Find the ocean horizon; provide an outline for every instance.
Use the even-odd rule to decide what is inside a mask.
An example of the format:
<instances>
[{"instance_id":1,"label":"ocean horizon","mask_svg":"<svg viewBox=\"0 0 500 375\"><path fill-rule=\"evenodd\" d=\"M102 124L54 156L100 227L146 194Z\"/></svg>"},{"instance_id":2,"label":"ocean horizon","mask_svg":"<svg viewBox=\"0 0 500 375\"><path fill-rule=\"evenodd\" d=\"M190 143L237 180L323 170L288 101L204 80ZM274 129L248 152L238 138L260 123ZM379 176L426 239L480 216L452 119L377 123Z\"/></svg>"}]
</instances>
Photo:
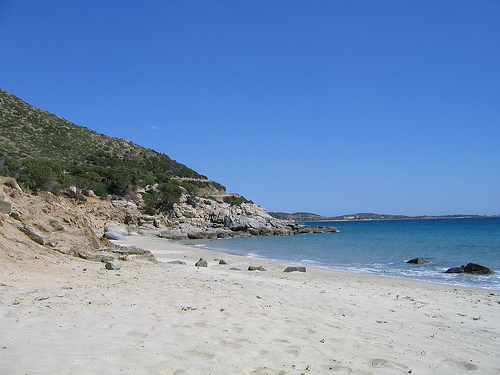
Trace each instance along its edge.
<instances>
[{"instance_id":1,"label":"ocean horizon","mask_svg":"<svg viewBox=\"0 0 500 375\"><path fill-rule=\"evenodd\" d=\"M340 233L326 233L273 237L230 238L226 239L187 241L194 242L196 247L203 247L229 253L239 254L258 259L265 259L342 271L404 278L446 284L500 290L500 217L475 217L473 218L457 218L386 220L305 222L306 225L334 226L340 229ZM491 275L454 274L444 273L447 269L461 266L469 263L476 263L492 269L495 273ZM407 261L414 258L422 258L426 262L421 264L408 264Z\"/></svg>"}]
</instances>

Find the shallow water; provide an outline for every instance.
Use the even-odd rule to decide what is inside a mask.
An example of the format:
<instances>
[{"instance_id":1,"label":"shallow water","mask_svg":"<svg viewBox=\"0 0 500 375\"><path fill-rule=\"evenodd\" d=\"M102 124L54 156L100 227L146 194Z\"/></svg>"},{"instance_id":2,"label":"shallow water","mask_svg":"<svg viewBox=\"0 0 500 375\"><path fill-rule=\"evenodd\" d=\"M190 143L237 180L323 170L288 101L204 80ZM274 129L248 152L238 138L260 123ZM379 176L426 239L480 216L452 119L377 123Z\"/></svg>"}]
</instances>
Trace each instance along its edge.
<instances>
[{"instance_id":1,"label":"shallow water","mask_svg":"<svg viewBox=\"0 0 500 375\"><path fill-rule=\"evenodd\" d=\"M196 241L196 246L205 247L226 252L241 254L251 257L283 261L344 271L400 277L456 285L469 286L500 290L500 217L493 218L397 220L386 221L382 220L367 221L306 223L310 225L332 225L339 229L340 233L309 234L296 236L239 238ZM494 270L496 274L484 276L465 274L447 274L443 272L449 268L463 265L470 262L481 264ZM406 264L408 260L417 257L424 258L427 262L423 264Z\"/></svg>"}]
</instances>

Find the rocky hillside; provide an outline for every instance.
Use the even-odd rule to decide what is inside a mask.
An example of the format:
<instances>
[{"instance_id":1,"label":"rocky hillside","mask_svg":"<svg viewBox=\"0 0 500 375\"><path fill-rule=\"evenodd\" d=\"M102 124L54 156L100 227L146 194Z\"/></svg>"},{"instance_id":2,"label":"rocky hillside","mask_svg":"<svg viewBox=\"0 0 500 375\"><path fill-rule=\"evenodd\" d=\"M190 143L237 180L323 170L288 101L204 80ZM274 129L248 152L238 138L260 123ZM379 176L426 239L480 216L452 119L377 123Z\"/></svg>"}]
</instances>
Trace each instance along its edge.
<instances>
[{"instance_id":1,"label":"rocky hillside","mask_svg":"<svg viewBox=\"0 0 500 375\"><path fill-rule=\"evenodd\" d=\"M104 199L83 195L78 191L71 189L58 196L48 192L41 192L36 195L25 193L12 178L0 178L0 249L0 261L4 260L45 256L54 258L54 254L71 255L87 259L102 260L108 257L120 257L125 260L130 254L114 247L107 239L120 239L122 235L147 235L175 239L215 238L239 236L268 235L286 235L324 231L325 229L302 226L294 222L274 219L263 208L250 203L245 203L235 206L219 201L183 195L181 204L176 204L170 215L146 215L135 201ZM134 256L150 258L150 254L143 254L138 249ZM104 237L105 223L110 228Z\"/></svg>"},{"instance_id":2,"label":"rocky hillside","mask_svg":"<svg viewBox=\"0 0 500 375\"><path fill-rule=\"evenodd\" d=\"M166 155L149 150L122 139L104 136L32 106L0 89L0 177L0 195L5 225L10 225L19 237L21 232L42 246L48 246L65 254L80 254L101 248L105 222L110 229L106 234L107 239L119 238L123 234L152 235L170 239L190 239L259 236L279 236L315 232L326 230L297 224L295 221L271 217L265 209L238 195L228 195L223 186L172 160Z\"/></svg>"}]
</instances>

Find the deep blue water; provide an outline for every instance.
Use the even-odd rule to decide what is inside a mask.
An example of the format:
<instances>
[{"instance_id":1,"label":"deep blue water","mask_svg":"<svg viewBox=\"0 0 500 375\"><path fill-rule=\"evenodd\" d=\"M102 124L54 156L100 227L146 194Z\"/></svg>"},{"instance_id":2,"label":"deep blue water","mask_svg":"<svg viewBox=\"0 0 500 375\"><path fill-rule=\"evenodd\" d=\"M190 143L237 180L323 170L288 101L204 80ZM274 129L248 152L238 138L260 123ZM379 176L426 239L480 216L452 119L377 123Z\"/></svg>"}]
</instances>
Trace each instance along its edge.
<instances>
[{"instance_id":1,"label":"deep blue water","mask_svg":"<svg viewBox=\"0 0 500 375\"><path fill-rule=\"evenodd\" d=\"M197 241L195 245L228 252L241 254L252 257L277 260L344 271L400 277L456 285L470 286L500 290L500 217L493 218L447 219L397 220L386 221L382 220L367 221L306 223L310 225L332 225L339 229L341 233L326 233L279 237L265 237L239 238ZM462 274L447 274L443 272L449 268L463 265L470 262L481 264L494 270L496 274L485 276ZM406 264L406 261L416 257L424 258L429 262L419 265Z\"/></svg>"}]
</instances>

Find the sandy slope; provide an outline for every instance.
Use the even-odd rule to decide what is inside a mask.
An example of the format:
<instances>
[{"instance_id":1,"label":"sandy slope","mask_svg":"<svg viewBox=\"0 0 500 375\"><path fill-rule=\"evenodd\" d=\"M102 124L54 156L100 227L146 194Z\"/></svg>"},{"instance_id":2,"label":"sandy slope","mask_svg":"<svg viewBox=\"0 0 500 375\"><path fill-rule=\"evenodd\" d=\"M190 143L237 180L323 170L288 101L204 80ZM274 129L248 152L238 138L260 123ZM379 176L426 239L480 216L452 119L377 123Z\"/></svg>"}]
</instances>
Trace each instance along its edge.
<instances>
[{"instance_id":1,"label":"sandy slope","mask_svg":"<svg viewBox=\"0 0 500 375\"><path fill-rule=\"evenodd\" d=\"M0 366L2 374L335 374L351 373L372 374L500 374L500 292L448 286L391 278L349 274L310 268L304 273L283 273L285 265L178 245L157 238L131 237L123 243L151 250L163 264L126 262L120 271L106 271L102 264L74 259L68 268L61 267L58 272L33 269L25 271L0 268ZM200 257L209 260L209 268L198 268L193 265ZM221 258L233 260L232 265L220 265L212 259ZM246 271L249 265L264 266L268 271ZM164 263L176 259L184 260L188 265ZM229 270L237 266L243 271Z\"/></svg>"}]
</instances>

